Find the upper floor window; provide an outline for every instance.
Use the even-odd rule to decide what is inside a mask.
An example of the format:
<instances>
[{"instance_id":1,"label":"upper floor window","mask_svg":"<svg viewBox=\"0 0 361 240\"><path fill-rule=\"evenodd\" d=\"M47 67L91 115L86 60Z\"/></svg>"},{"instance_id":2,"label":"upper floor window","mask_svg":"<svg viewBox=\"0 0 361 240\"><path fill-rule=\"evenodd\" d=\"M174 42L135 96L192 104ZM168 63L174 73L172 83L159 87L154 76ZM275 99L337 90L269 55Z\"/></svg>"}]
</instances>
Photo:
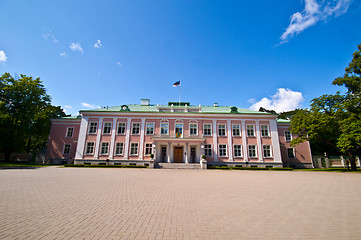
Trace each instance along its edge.
<instances>
[{"instance_id":1,"label":"upper floor window","mask_svg":"<svg viewBox=\"0 0 361 240\"><path fill-rule=\"evenodd\" d=\"M112 123L108 122L106 122L104 123L103 134L110 134L111 132Z\"/></svg>"},{"instance_id":2,"label":"upper floor window","mask_svg":"<svg viewBox=\"0 0 361 240\"><path fill-rule=\"evenodd\" d=\"M207 136L211 136L212 134L212 125L210 124L204 124L203 127L203 135Z\"/></svg>"},{"instance_id":3,"label":"upper floor window","mask_svg":"<svg viewBox=\"0 0 361 240\"><path fill-rule=\"evenodd\" d=\"M198 135L198 124L194 123L191 123L190 126L190 135L193 136Z\"/></svg>"},{"instance_id":4,"label":"upper floor window","mask_svg":"<svg viewBox=\"0 0 361 240\"><path fill-rule=\"evenodd\" d=\"M240 136L240 125L236 124L238 125L232 125L232 130L233 136Z\"/></svg>"},{"instance_id":5,"label":"upper floor window","mask_svg":"<svg viewBox=\"0 0 361 240\"><path fill-rule=\"evenodd\" d=\"M97 130L97 122L90 122L89 130L89 134L95 134Z\"/></svg>"},{"instance_id":6,"label":"upper floor window","mask_svg":"<svg viewBox=\"0 0 361 240\"><path fill-rule=\"evenodd\" d=\"M290 131L285 131L285 137L286 141L291 141L292 140L292 136Z\"/></svg>"},{"instance_id":7,"label":"upper floor window","mask_svg":"<svg viewBox=\"0 0 361 240\"><path fill-rule=\"evenodd\" d=\"M64 147L63 151L63 155L69 155L70 154L70 150L71 146L70 144L65 144Z\"/></svg>"},{"instance_id":8,"label":"upper floor window","mask_svg":"<svg viewBox=\"0 0 361 240\"><path fill-rule=\"evenodd\" d=\"M254 125L247 125L247 135L250 136L255 136L254 129Z\"/></svg>"},{"instance_id":9,"label":"upper floor window","mask_svg":"<svg viewBox=\"0 0 361 240\"><path fill-rule=\"evenodd\" d=\"M94 151L94 144L95 146L94 142L87 142L86 153L87 154L92 155Z\"/></svg>"},{"instance_id":10,"label":"upper floor window","mask_svg":"<svg viewBox=\"0 0 361 240\"><path fill-rule=\"evenodd\" d=\"M212 156L212 145L208 144L206 144L205 146L204 144L205 155L208 156Z\"/></svg>"},{"instance_id":11,"label":"upper floor window","mask_svg":"<svg viewBox=\"0 0 361 240\"><path fill-rule=\"evenodd\" d=\"M218 155L221 157L226 157L227 155L227 145L225 144L220 144L219 147L219 151Z\"/></svg>"},{"instance_id":12,"label":"upper floor window","mask_svg":"<svg viewBox=\"0 0 361 240\"><path fill-rule=\"evenodd\" d=\"M71 138L73 137L73 133L74 129L73 127L69 127L68 126L67 131L66 137Z\"/></svg>"},{"instance_id":13,"label":"upper floor window","mask_svg":"<svg viewBox=\"0 0 361 240\"><path fill-rule=\"evenodd\" d=\"M225 136L226 134L226 125L224 124L219 124L218 127L218 135L221 136Z\"/></svg>"},{"instance_id":14,"label":"upper floor window","mask_svg":"<svg viewBox=\"0 0 361 240\"><path fill-rule=\"evenodd\" d=\"M242 145L234 145L234 157L242 157Z\"/></svg>"},{"instance_id":15,"label":"upper floor window","mask_svg":"<svg viewBox=\"0 0 361 240\"><path fill-rule=\"evenodd\" d=\"M272 157L271 150L271 146L269 145L263 145L263 156L267 158L268 157Z\"/></svg>"},{"instance_id":16,"label":"upper floor window","mask_svg":"<svg viewBox=\"0 0 361 240\"><path fill-rule=\"evenodd\" d=\"M149 135L153 135L154 133L154 123L147 123L146 126L146 134Z\"/></svg>"},{"instance_id":17,"label":"upper floor window","mask_svg":"<svg viewBox=\"0 0 361 240\"><path fill-rule=\"evenodd\" d=\"M248 149L249 157L253 158L251 157L257 157L256 146L257 145L248 145Z\"/></svg>"},{"instance_id":18,"label":"upper floor window","mask_svg":"<svg viewBox=\"0 0 361 240\"><path fill-rule=\"evenodd\" d=\"M183 133L183 124L181 123L176 123L175 126L175 133L177 137L181 137Z\"/></svg>"},{"instance_id":19,"label":"upper floor window","mask_svg":"<svg viewBox=\"0 0 361 240\"><path fill-rule=\"evenodd\" d=\"M167 123L161 123L161 135L168 135L169 133L169 124Z\"/></svg>"},{"instance_id":20,"label":"upper floor window","mask_svg":"<svg viewBox=\"0 0 361 240\"><path fill-rule=\"evenodd\" d=\"M124 122L122 122L118 123L117 135L118 134L125 134L125 132L126 126Z\"/></svg>"},{"instance_id":21,"label":"upper floor window","mask_svg":"<svg viewBox=\"0 0 361 240\"><path fill-rule=\"evenodd\" d=\"M132 134L135 135L139 134L140 132L140 123L133 123L132 126Z\"/></svg>"},{"instance_id":22,"label":"upper floor window","mask_svg":"<svg viewBox=\"0 0 361 240\"><path fill-rule=\"evenodd\" d=\"M269 132L268 125L261 125L261 133L262 137L268 137L269 136Z\"/></svg>"}]
</instances>

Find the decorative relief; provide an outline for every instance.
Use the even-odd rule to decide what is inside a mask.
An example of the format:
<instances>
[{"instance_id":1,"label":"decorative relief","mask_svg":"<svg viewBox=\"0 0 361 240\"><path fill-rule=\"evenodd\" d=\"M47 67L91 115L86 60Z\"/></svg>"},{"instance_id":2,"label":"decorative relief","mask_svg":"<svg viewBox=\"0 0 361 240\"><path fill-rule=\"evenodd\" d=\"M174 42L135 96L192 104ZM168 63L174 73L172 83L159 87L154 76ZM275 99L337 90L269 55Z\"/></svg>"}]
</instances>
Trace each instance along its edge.
<instances>
[{"instance_id":1,"label":"decorative relief","mask_svg":"<svg viewBox=\"0 0 361 240\"><path fill-rule=\"evenodd\" d=\"M168 122L170 121L166 118L164 118L160 120L162 121L160 122Z\"/></svg>"},{"instance_id":2,"label":"decorative relief","mask_svg":"<svg viewBox=\"0 0 361 240\"><path fill-rule=\"evenodd\" d=\"M180 119L176 119L175 122L183 122L183 120L179 118Z\"/></svg>"}]
</instances>

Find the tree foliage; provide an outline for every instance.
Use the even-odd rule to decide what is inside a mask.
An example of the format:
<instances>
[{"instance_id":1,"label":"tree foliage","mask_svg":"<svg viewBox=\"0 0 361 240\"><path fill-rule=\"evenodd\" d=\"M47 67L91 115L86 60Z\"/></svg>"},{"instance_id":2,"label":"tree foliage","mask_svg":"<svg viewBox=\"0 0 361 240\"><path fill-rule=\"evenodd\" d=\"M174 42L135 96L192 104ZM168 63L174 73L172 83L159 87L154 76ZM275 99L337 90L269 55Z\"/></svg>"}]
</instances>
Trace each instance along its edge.
<instances>
[{"instance_id":1,"label":"tree foliage","mask_svg":"<svg viewBox=\"0 0 361 240\"><path fill-rule=\"evenodd\" d=\"M14 79L9 73L5 73L0 78L0 130L1 134L0 143L0 152L5 153L5 158L8 162L12 153L17 152L24 152L38 151L46 146L48 136L50 128L50 118L66 116L62 109L58 106L51 105L51 99L39 78L34 79L25 75L20 75L20 79Z\"/></svg>"}]
</instances>

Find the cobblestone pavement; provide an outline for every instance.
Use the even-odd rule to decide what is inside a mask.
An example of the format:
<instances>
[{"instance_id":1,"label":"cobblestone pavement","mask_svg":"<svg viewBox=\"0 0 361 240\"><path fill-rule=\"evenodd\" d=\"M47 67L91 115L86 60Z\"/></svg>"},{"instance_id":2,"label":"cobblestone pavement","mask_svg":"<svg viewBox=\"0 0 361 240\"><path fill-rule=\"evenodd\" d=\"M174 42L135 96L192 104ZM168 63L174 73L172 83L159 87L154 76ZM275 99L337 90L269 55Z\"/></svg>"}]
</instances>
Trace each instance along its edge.
<instances>
[{"instance_id":1,"label":"cobblestone pavement","mask_svg":"<svg viewBox=\"0 0 361 240\"><path fill-rule=\"evenodd\" d=\"M353 173L249 171L191 170L140 169L63 168L48 167L36 169L18 169L0 170L0 239L361 239L361 174Z\"/></svg>"}]
</instances>

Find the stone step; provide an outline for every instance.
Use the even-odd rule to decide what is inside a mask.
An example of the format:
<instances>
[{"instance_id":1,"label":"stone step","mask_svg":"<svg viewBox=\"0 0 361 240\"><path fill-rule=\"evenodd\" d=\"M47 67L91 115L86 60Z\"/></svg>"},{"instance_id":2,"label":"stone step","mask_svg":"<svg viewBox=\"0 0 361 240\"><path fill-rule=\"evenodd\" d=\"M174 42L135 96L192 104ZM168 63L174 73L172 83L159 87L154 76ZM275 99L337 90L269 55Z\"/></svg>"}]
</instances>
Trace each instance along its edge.
<instances>
[{"instance_id":1,"label":"stone step","mask_svg":"<svg viewBox=\"0 0 361 240\"><path fill-rule=\"evenodd\" d=\"M156 163L155 166L156 168L173 169L201 169L201 167L199 163Z\"/></svg>"}]
</instances>

